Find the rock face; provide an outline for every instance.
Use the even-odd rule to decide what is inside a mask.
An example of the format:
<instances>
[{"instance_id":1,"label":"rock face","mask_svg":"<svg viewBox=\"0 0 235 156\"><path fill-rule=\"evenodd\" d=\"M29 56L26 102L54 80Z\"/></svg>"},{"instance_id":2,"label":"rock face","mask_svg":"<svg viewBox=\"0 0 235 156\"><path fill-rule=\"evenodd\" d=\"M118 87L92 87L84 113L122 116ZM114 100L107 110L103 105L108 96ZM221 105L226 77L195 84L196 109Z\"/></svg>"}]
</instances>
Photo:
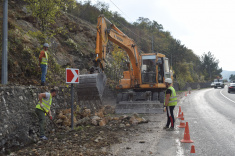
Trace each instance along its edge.
<instances>
[{"instance_id":1,"label":"rock face","mask_svg":"<svg viewBox=\"0 0 235 156\"><path fill-rule=\"evenodd\" d=\"M83 69L89 69L93 64L92 60L96 57L94 55L96 35L96 25L90 23L74 16L63 10L59 16L57 16L54 23L47 27L48 31L54 31L58 33L52 37L47 36L47 41L51 47L48 52L49 58L49 63L47 77L47 83L60 85L65 78L63 73L60 69L67 67ZM8 37L9 46L8 55L9 61L8 66L8 80L10 83L28 85L32 84L37 86L41 82L34 79L40 75L40 68L37 68L38 63L38 57L42 48L42 38L37 35L35 35L42 31L37 19L33 17L31 12L27 8L27 4L23 1L13 1L8 1L9 5L9 13L8 20L9 18L8 28L9 32ZM2 8L0 8L0 17L2 17ZM2 6L3 1L0 1L0 5ZM53 76L53 78L49 78L49 75ZM59 32L60 28L64 29Z\"/></svg>"},{"instance_id":2,"label":"rock face","mask_svg":"<svg viewBox=\"0 0 235 156\"><path fill-rule=\"evenodd\" d=\"M30 143L35 141L38 137L37 135L39 131L38 120L37 116L35 112L35 108L38 102L38 94L44 92L49 92L51 88L46 87L24 86L8 86L6 87L0 87L0 139L0 153L13 146L20 147L24 146ZM54 120L56 113L61 111L59 110L63 110L63 113L60 113L56 116L60 116L60 120L54 121L58 124L65 124L70 127L71 121L71 109L69 109L71 106L70 87L59 87L58 89L57 96L53 98L52 106L51 108ZM46 122L47 127L46 130L50 130L54 129L54 125L50 123L50 121L46 118L47 124ZM77 96L75 88L75 94L74 101L78 104ZM86 110L86 116L90 116L89 110ZM93 110L96 108L88 108L87 109ZM75 117L74 121L78 122ZM93 104L92 106L99 107ZM73 106L76 107L76 104Z\"/></svg>"}]
</instances>

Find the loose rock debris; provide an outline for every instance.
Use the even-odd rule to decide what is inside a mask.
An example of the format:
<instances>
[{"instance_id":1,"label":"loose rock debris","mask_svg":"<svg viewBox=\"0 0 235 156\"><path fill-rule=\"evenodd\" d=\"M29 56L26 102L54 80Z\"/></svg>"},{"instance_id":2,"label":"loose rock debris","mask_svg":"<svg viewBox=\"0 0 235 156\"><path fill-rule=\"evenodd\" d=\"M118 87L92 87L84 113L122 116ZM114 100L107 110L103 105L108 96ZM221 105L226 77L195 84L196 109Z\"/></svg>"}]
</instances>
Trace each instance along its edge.
<instances>
[{"instance_id":1,"label":"loose rock debris","mask_svg":"<svg viewBox=\"0 0 235 156\"><path fill-rule=\"evenodd\" d=\"M39 140L33 144L27 147L14 152L15 155L63 155L96 156L111 155L109 148L111 144L121 143L126 136L135 134L139 131L132 127L136 126L135 125L149 122L138 114L127 115L117 116L114 115L114 108L111 106L105 106L93 113L92 113L90 109L85 108L75 112L74 115L74 130L71 130L71 109L60 110L54 122L59 126L60 130L56 132L50 132L48 136L49 140L45 141ZM131 149L129 146L127 149Z\"/></svg>"},{"instance_id":2,"label":"loose rock debris","mask_svg":"<svg viewBox=\"0 0 235 156\"><path fill-rule=\"evenodd\" d=\"M114 112L114 108L109 108L112 106L105 106L93 114L91 114L91 110L86 108L78 112L75 112L74 119L73 118L74 124L74 125L78 126L87 125L100 126L104 126L108 124L112 126L114 125L116 126L117 125L122 128L123 127L134 125L142 123L146 123L149 121L141 117L137 114L136 113L130 116L124 115L117 117L112 116L112 115ZM71 126L71 109L67 109L65 110L61 110L58 115L56 122L58 125L63 126L67 129Z\"/></svg>"}]
</instances>

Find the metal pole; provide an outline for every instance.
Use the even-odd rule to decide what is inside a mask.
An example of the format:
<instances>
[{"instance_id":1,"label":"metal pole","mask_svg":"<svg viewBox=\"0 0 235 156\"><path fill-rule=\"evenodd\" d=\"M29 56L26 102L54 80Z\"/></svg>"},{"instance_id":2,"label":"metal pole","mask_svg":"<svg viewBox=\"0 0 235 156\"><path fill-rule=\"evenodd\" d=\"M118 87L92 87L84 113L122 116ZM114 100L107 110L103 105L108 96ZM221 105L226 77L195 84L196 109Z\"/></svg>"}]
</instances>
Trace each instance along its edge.
<instances>
[{"instance_id":1,"label":"metal pole","mask_svg":"<svg viewBox=\"0 0 235 156\"><path fill-rule=\"evenodd\" d=\"M152 38L152 52L154 53L153 40L153 35Z\"/></svg>"},{"instance_id":2,"label":"metal pole","mask_svg":"<svg viewBox=\"0 0 235 156\"><path fill-rule=\"evenodd\" d=\"M71 129L73 130L74 125L73 122L73 110L74 96L74 87L72 82L71 87Z\"/></svg>"},{"instance_id":3,"label":"metal pole","mask_svg":"<svg viewBox=\"0 0 235 156\"><path fill-rule=\"evenodd\" d=\"M172 52L171 55L171 68L173 68L172 65Z\"/></svg>"},{"instance_id":4,"label":"metal pole","mask_svg":"<svg viewBox=\"0 0 235 156\"><path fill-rule=\"evenodd\" d=\"M8 44L7 46L8 40L8 0L4 0L3 11L3 30L2 43L3 41L2 46L2 73L1 80L2 84L7 84L8 80L8 71L7 54L7 50Z\"/></svg>"}]
</instances>

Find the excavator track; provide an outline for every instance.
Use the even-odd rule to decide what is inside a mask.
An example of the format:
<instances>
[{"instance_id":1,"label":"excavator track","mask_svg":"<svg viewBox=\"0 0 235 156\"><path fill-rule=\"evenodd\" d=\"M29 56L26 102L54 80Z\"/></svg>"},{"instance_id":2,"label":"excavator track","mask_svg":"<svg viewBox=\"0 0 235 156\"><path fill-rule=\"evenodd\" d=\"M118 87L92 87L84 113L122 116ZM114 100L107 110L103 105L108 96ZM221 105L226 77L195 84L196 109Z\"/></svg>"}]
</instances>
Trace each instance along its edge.
<instances>
[{"instance_id":1,"label":"excavator track","mask_svg":"<svg viewBox=\"0 0 235 156\"><path fill-rule=\"evenodd\" d=\"M102 97L104 90L107 79L105 74L103 73L95 73L93 74L88 74L80 75L79 78L79 83L77 88L78 94L79 101L80 100L88 100L86 101L93 100L98 100L102 101Z\"/></svg>"}]
</instances>

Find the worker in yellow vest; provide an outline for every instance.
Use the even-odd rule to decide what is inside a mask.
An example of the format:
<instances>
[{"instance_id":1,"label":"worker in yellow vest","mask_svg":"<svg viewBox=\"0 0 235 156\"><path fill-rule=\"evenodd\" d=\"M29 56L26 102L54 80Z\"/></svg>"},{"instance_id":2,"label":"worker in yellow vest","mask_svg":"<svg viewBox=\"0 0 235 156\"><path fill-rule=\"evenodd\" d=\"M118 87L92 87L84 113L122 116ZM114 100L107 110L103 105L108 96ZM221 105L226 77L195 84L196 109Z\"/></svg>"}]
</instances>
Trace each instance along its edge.
<instances>
[{"instance_id":1,"label":"worker in yellow vest","mask_svg":"<svg viewBox=\"0 0 235 156\"><path fill-rule=\"evenodd\" d=\"M168 131L173 131L174 129L174 121L175 123L174 114L174 109L177 104L177 98L175 89L171 86L172 82L172 79L170 78L166 78L165 82L167 89L165 93L165 99L164 106L166 107L167 113L167 123L165 127L162 129L166 129ZM169 127L171 123L171 127L169 129Z\"/></svg>"},{"instance_id":2,"label":"worker in yellow vest","mask_svg":"<svg viewBox=\"0 0 235 156\"><path fill-rule=\"evenodd\" d=\"M48 65L48 56L47 51L49 47L49 44L48 43L44 43L43 48L44 49L40 52L39 61L39 65L41 68L41 73L42 71L41 78L41 85L44 86L46 81L46 77Z\"/></svg>"},{"instance_id":3,"label":"worker in yellow vest","mask_svg":"<svg viewBox=\"0 0 235 156\"><path fill-rule=\"evenodd\" d=\"M50 108L51 108L52 101L52 97L56 96L56 90L54 89L52 89L49 94L48 92L45 93L40 93L38 97L39 98L39 102L36 106L36 110L35 111L39 119L40 133L40 139L47 140L47 136L46 138L44 130L45 126L45 116L47 113L52 121L52 116Z\"/></svg>"}]
</instances>

